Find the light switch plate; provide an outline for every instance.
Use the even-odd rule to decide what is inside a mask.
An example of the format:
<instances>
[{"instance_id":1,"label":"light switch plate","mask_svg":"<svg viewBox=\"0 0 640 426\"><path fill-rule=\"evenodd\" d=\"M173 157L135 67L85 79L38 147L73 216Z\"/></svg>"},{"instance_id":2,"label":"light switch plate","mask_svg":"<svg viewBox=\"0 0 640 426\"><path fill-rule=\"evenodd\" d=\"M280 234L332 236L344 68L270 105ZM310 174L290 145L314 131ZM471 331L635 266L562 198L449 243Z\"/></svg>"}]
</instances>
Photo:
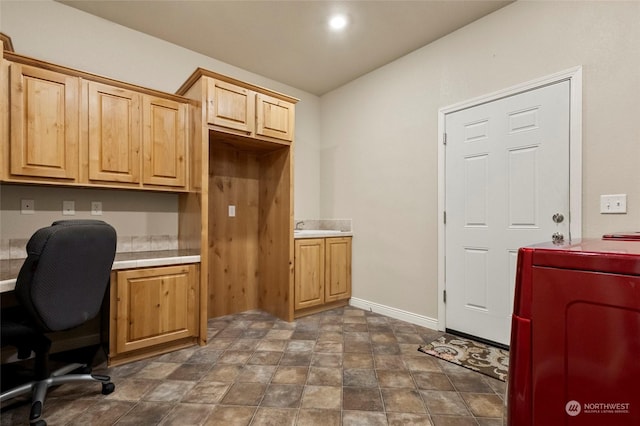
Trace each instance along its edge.
<instances>
[{"instance_id":1,"label":"light switch plate","mask_svg":"<svg viewBox=\"0 0 640 426\"><path fill-rule=\"evenodd\" d=\"M98 201L92 201L91 204L91 215L95 215L93 216L99 215L97 216L102 215L102 202Z\"/></svg>"},{"instance_id":2,"label":"light switch plate","mask_svg":"<svg viewBox=\"0 0 640 426\"><path fill-rule=\"evenodd\" d=\"M627 214L627 194L612 194L610 195L601 195L600 200L600 213L605 214Z\"/></svg>"},{"instance_id":3,"label":"light switch plate","mask_svg":"<svg viewBox=\"0 0 640 426\"><path fill-rule=\"evenodd\" d=\"M75 215L75 201L63 201L62 204L62 214L65 215Z\"/></svg>"},{"instance_id":4,"label":"light switch plate","mask_svg":"<svg viewBox=\"0 0 640 426\"><path fill-rule=\"evenodd\" d=\"M229 205L228 208L228 216L231 217L235 217L236 213L236 206L234 205Z\"/></svg>"}]
</instances>

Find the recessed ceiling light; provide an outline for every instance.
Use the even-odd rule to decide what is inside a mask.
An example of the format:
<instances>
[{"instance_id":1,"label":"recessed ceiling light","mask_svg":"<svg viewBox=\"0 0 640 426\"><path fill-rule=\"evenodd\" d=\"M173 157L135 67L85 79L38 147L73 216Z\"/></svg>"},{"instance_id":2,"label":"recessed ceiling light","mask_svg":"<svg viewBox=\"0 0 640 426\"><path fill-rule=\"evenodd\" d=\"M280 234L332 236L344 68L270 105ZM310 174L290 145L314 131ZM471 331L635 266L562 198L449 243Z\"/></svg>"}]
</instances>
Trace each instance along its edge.
<instances>
[{"instance_id":1,"label":"recessed ceiling light","mask_svg":"<svg viewBox=\"0 0 640 426\"><path fill-rule=\"evenodd\" d=\"M347 16L338 14L333 16L329 19L329 26L332 30L337 31L343 30L347 25L348 23Z\"/></svg>"}]
</instances>

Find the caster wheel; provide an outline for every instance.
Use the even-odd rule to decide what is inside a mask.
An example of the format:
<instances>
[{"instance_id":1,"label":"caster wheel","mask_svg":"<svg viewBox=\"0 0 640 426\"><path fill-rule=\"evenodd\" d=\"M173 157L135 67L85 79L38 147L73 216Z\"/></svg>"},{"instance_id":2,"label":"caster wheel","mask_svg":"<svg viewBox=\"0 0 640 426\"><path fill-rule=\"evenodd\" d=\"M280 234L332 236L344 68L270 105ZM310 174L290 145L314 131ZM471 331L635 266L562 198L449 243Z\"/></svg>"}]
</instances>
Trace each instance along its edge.
<instances>
[{"instance_id":1,"label":"caster wheel","mask_svg":"<svg viewBox=\"0 0 640 426\"><path fill-rule=\"evenodd\" d=\"M113 383L109 382L110 383L103 383L102 386L102 394L105 395L111 394L115 389L115 385Z\"/></svg>"},{"instance_id":2,"label":"caster wheel","mask_svg":"<svg viewBox=\"0 0 640 426\"><path fill-rule=\"evenodd\" d=\"M43 414L43 406L41 401L37 401L32 404L29 416L29 426L46 426L46 421L41 418Z\"/></svg>"}]
</instances>

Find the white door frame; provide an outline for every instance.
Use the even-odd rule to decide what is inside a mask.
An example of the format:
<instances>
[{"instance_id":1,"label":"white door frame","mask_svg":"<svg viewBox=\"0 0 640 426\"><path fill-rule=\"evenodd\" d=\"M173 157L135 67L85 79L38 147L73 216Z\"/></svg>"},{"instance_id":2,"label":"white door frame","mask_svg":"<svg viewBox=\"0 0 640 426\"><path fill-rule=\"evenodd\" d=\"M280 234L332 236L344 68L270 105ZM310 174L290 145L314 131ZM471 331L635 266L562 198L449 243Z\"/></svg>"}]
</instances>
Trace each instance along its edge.
<instances>
[{"instance_id":1,"label":"white door frame","mask_svg":"<svg viewBox=\"0 0 640 426\"><path fill-rule=\"evenodd\" d=\"M446 115L454 112L497 100L566 80L570 81L570 106L569 169L570 188L569 193L570 221L569 238L581 238L582 224L582 65L573 68L517 85L492 93L441 108L438 113L438 215L439 219L438 232L438 330L446 330L446 306L444 302L445 278L445 228L444 221L445 199L445 147L444 143L445 121Z\"/></svg>"}]
</instances>

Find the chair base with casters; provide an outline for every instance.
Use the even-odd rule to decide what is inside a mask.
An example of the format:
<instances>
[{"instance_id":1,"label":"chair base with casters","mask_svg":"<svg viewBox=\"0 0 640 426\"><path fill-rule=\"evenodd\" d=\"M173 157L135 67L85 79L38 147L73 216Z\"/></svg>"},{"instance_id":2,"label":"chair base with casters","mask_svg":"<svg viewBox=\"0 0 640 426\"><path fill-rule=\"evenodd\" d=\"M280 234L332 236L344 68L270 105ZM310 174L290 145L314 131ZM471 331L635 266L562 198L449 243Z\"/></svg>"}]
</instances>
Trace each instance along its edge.
<instances>
[{"instance_id":1,"label":"chair base with casters","mask_svg":"<svg viewBox=\"0 0 640 426\"><path fill-rule=\"evenodd\" d=\"M40 380L35 380L16 387L0 394L0 403L26 394L32 393L33 394L29 419L30 424L40 426L46 426L46 422L42 419L44 403L48 388L68 383L79 382L96 382L102 384L102 394L107 395L111 393L115 390L115 386L111 381L110 377L105 375L83 374L70 374L72 371L89 368L87 364L70 364L52 372L48 378Z\"/></svg>"},{"instance_id":2,"label":"chair base with casters","mask_svg":"<svg viewBox=\"0 0 640 426\"><path fill-rule=\"evenodd\" d=\"M32 380L2 392L0 398L2 403L23 395L31 394L32 398L29 419L29 425L46 426L46 421L42 418L46 396L49 388L67 383L82 382L91 382L102 383L102 394L107 395L115 391L115 386L111 381L110 377L105 375L90 374L92 361L97 350L95 346L85 347L63 353L65 357L72 353L73 359L82 361L83 363L71 363L52 371L49 366L52 358L50 351L52 343L48 337L40 332L21 316L20 308L4 308L2 312L2 347L9 346L17 348L17 359L22 360L28 360L34 353L33 362ZM77 371L83 372L80 374L69 374ZM59 362L64 362L62 358Z\"/></svg>"}]
</instances>

